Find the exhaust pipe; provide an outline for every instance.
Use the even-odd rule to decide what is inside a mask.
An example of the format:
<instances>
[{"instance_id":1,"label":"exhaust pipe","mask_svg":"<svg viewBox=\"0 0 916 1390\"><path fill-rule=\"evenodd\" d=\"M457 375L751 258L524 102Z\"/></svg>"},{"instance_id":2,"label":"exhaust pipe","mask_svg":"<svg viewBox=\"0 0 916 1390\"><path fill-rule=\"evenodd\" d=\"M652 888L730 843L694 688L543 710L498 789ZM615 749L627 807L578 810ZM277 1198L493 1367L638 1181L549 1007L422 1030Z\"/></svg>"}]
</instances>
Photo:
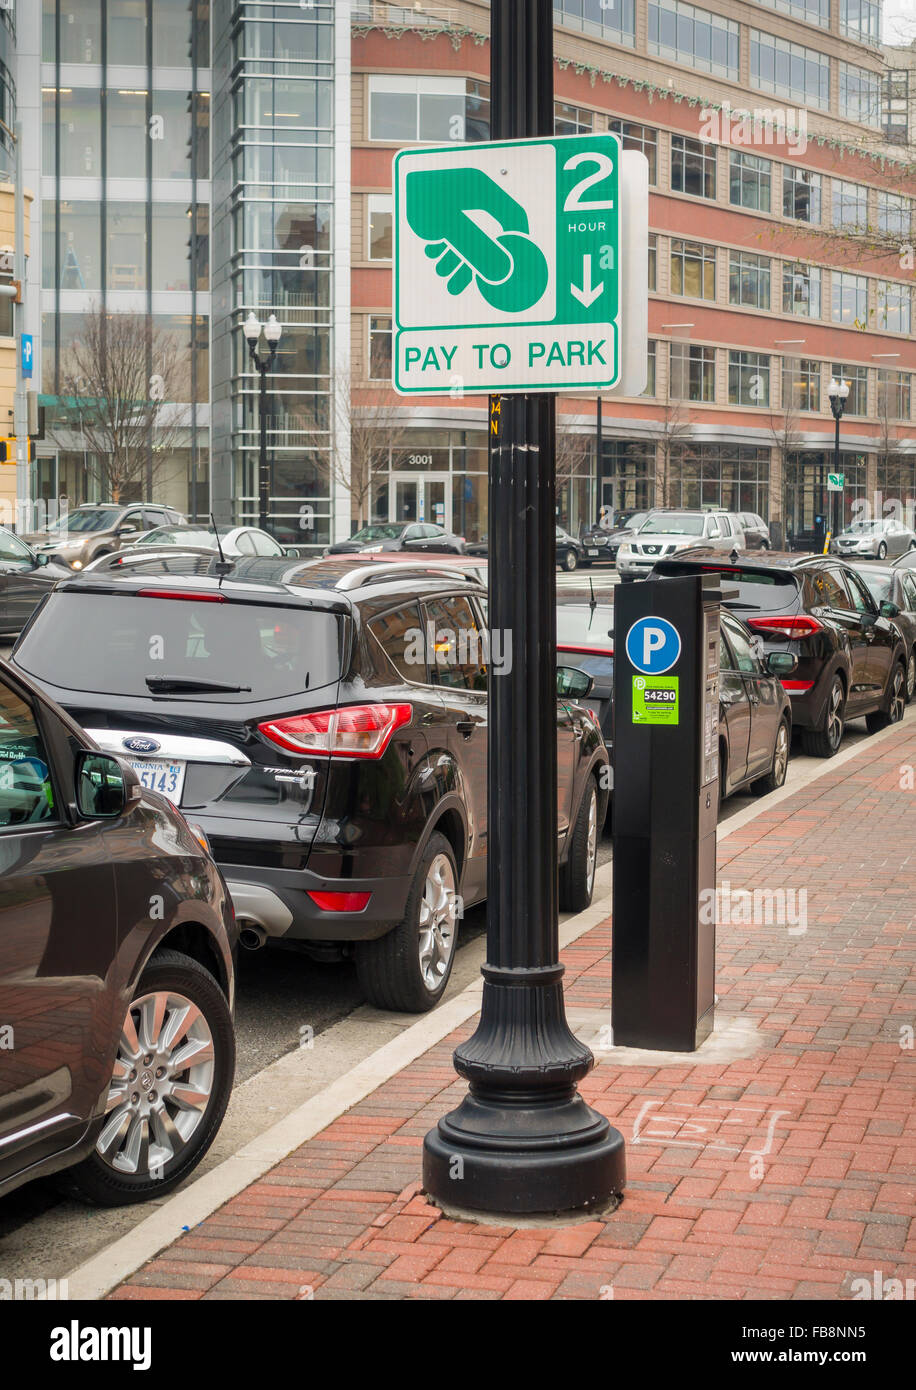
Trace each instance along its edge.
<instances>
[{"instance_id":1,"label":"exhaust pipe","mask_svg":"<svg viewBox=\"0 0 916 1390\"><path fill-rule=\"evenodd\" d=\"M252 923L248 923L240 930L239 943L245 950L255 951L264 947L267 939L267 934L262 926Z\"/></svg>"}]
</instances>

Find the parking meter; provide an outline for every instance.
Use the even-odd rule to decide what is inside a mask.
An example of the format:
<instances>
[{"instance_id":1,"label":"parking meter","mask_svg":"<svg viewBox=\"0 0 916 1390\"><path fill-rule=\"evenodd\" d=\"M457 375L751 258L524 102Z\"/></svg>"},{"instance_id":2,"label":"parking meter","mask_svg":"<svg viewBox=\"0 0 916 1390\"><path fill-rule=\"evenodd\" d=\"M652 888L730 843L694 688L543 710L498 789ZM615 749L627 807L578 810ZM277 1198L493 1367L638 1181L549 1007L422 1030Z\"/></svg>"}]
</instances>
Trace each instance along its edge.
<instances>
[{"instance_id":1,"label":"parking meter","mask_svg":"<svg viewBox=\"0 0 916 1390\"><path fill-rule=\"evenodd\" d=\"M717 576L705 574L622 585L616 590L614 703L612 1028L614 1045L687 1052L695 1050L712 1031L714 1014L716 827L718 807L719 609L721 594Z\"/></svg>"}]
</instances>

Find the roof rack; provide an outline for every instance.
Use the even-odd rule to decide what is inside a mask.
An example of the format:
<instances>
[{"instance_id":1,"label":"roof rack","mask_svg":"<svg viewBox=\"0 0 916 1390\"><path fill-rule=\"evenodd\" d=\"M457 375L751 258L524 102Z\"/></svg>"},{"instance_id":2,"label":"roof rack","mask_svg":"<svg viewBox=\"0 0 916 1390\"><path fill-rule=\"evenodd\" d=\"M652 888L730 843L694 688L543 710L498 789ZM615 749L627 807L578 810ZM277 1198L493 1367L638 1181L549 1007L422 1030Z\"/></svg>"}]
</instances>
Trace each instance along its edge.
<instances>
[{"instance_id":1,"label":"roof rack","mask_svg":"<svg viewBox=\"0 0 916 1390\"><path fill-rule=\"evenodd\" d=\"M372 564L353 569L342 575L334 587L338 590L344 592L357 589L370 584L388 581L394 578L408 580L427 579L432 578L447 579L453 582L461 577L460 571L456 572L455 568L447 568L437 569L426 566L411 567L402 563L385 564L376 562Z\"/></svg>"}]
</instances>

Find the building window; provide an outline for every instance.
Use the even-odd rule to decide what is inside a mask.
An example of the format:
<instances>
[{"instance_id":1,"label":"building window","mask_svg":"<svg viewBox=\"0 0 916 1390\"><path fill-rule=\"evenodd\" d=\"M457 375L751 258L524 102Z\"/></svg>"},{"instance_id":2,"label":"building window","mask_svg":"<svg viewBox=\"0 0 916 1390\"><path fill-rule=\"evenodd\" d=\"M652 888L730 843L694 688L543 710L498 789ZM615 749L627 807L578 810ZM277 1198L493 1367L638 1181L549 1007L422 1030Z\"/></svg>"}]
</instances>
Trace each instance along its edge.
<instances>
[{"instance_id":1,"label":"building window","mask_svg":"<svg viewBox=\"0 0 916 1390\"><path fill-rule=\"evenodd\" d=\"M740 27L738 23L678 0L649 0L648 15L648 53L737 81L739 76L739 43Z\"/></svg>"},{"instance_id":2,"label":"building window","mask_svg":"<svg viewBox=\"0 0 916 1390\"><path fill-rule=\"evenodd\" d=\"M392 257L392 235L393 199L391 195L369 195L367 200L368 208L367 247L369 260L383 260L390 261Z\"/></svg>"},{"instance_id":3,"label":"building window","mask_svg":"<svg viewBox=\"0 0 916 1390\"><path fill-rule=\"evenodd\" d=\"M754 406L765 407L769 405L770 393L770 359L768 355L739 351L729 351L728 362L728 383L729 403L735 405Z\"/></svg>"},{"instance_id":4,"label":"building window","mask_svg":"<svg viewBox=\"0 0 916 1390\"><path fill-rule=\"evenodd\" d=\"M877 128L881 127L881 74L840 61L839 68L839 114L849 120L858 122Z\"/></svg>"},{"instance_id":5,"label":"building window","mask_svg":"<svg viewBox=\"0 0 916 1390\"><path fill-rule=\"evenodd\" d=\"M751 86L760 90L767 91L795 100L799 105L810 105L828 110L830 101L830 58L814 50L753 29L750 33L751 67Z\"/></svg>"},{"instance_id":6,"label":"building window","mask_svg":"<svg viewBox=\"0 0 916 1390\"><path fill-rule=\"evenodd\" d=\"M772 164L770 160L753 155L732 150L730 154L729 169L730 203L734 205L766 212L771 211L771 178Z\"/></svg>"},{"instance_id":7,"label":"building window","mask_svg":"<svg viewBox=\"0 0 916 1390\"><path fill-rule=\"evenodd\" d=\"M676 134L671 136L671 190L709 199L716 199L716 149L708 144Z\"/></svg>"},{"instance_id":8,"label":"building window","mask_svg":"<svg viewBox=\"0 0 916 1390\"><path fill-rule=\"evenodd\" d=\"M867 190L865 186L850 182L834 179L832 187L832 223L834 227L855 232L863 232L868 226Z\"/></svg>"},{"instance_id":9,"label":"building window","mask_svg":"<svg viewBox=\"0 0 916 1390\"><path fill-rule=\"evenodd\" d=\"M573 28L631 47L635 45L635 0L617 0L612 4L602 3L602 0L554 0L554 15L556 23L568 28Z\"/></svg>"},{"instance_id":10,"label":"building window","mask_svg":"<svg viewBox=\"0 0 916 1390\"><path fill-rule=\"evenodd\" d=\"M555 108L554 133L559 136L579 135L591 133L594 128L594 112L565 103L555 102Z\"/></svg>"},{"instance_id":11,"label":"building window","mask_svg":"<svg viewBox=\"0 0 916 1390\"><path fill-rule=\"evenodd\" d=\"M612 118L609 122L609 132L620 136L623 150L634 150L642 153L646 156L649 167L649 182L652 187L657 184L657 157L658 133L655 129L639 124Z\"/></svg>"},{"instance_id":12,"label":"building window","mask_svg":"<svg viewBox=\"0 0 916 1390\"><path fill-rule=\"evenodd\" d=\"M650 232L648 240L648 287L650 291L655 291L657 287L657 234Z\"/></svg>"},{"instance_id":13,"label":"building window","mask_svg":"<svg viewBox=\"0 0 916 1390\"><path fill-rule=\"evenodd\" d=\"M821 175L787 164L783 168L783 212L785 217L806 222L815 225L821 222L821 202L822 184Z\"/></svg>"},{"instance_id":14,"label":"building window","mask_svg":"<svg viewBox=\"0 0 916 1390\"><path fill-rule=\"evenodd\" d=\"M893 69L884 75L882 89L882 105L884 132L889 143L898 144L906 144L908 140L910 104L910 75L907 69Z\"/></svg>"},{"instance_id":15,"label":"building window","mask_svg":"<svg viewBox=\"0 0 916 1390\"><path fill-rule=\"evenodd\" d=\"M428 141L436 143L489 140L489 84L462 78L423 76L372 75L369 80L369 139L390 142Z\"/></svg>"},{"instance_id":16,"label":"building window","mask_svg":"<svg viewBox=\"0 0 916 1390\"><path fill-rule=\"evenodd\" d=\"M818 412L820 408L820 363L814 359L785 358L783 362L782 387L782 402L784 411Z\"/></svg>"},{"instance_id":17,"label":"building window","mask_svg":"<svg viewBox=\"0 0 916 1390\"><path fill-rule=\"evenodd\" d=\"M911 305L912 299L910 287L899 283L881 280L876 283L877 299L877 326L886 331L911 334Z\"/></svg>"},{"instance_id":18,"label":"building window","mask_svg":"<svg viewBox=\"0 0 916 1390\"><path fill-rule=\"evenodd\" d=\"M833 378L846 381L849 385L850 389L845 408L845 414L863 416L867 415L867 382L868 370L865 366L833 363L831 367L831 373Z\"/></svg>"},{"instance_id":19,"label":"building window","mask_svg":"<svg viewBox=\"0 0 916 1390\"><path fill-rule=\"evenodd\" d=\"M693 508L702 507L755 513L765 517L768 513L768 497L770 452L768 448L729 444L693 444L672 469L676 474L669 489L668 505Z\"/></svg>"},{"instance_id":20,"label":"building window","mask_svg":"<svg viewBox=\"0 0 916 1390\"><path fill-rule=\"evenodd\" d=\"M880 232L905 239L910 236L912 229L912 204L910 199L905 196L879 191L877 208L878 216L878 228Z\"/></svg>"},{"instance_id":21,"label":"building window","mask_svg":"<svg viewBox=\"0 0 916 1390\"><path fill-rule=\"evenodd\" d=\"M819 268L808 266L801 263L783 263L783 313L816 318L821 317L821 272Z\"/></svg>"},{"instance_id":22,"label":"building window","mask_svg":"<svg viewBox=\"0 0 916 1390\"><path fill-rule=\"evenodd\" d=\"M829 29L830 19L830 0L759 0L759 2L773 9L810 23Z\"/></svg>"},{"instance_id":23,"label":"building window","mask_svg":"<svg viewBox=\"0 0 916 1390\"><path fill-rule=\"evenodd\" d=\"M369 380L391 380L392 366L392 317L371 316L369 323Z\"/></svg>"},{"instance_id":24,"label":"building window","mask_svg":"<svg viewBox=\"0 0 916 1390\"><path fill-rule=\"evenodd\" d=\"M834 270L831 275L831 318L833 322L864 328L867 322L867 282L866 277Z\"/></svg>"},{"instance_id":25,"label":"building window","mask_svg":"<svg viewBox=\"0 0 916 1390\"><path fill-rule=\"evenodd\" d=\"M101 0L82 0L78 5L71 4L67 6L68 13L61 13L59 58L61 63L97 64L101 62L102 37ZM43 59L48 62L55 62L55 28L56 22L54 0L45 0L43 16Z\"/></svg>"},{"instance_id":26,"label":"building window","mask_svg":"<svg viewBox=\"0 0 916 1390\"><path fill-rule=\"evenodd\" d=\"M99 177L101 173L101 92L97 89L70 89L59 92L60 116L58 131L61 177ZM53 167L46 173L53 173Z\"/></svg>"},{"instance_id":27,"label":"building window","mask_svg":"<svg viewBox=\"0 0 916 1390\"><path fill-rule=\"evenodd\" d=\"M840 15L840 30L846 36L876 45L880 43L881 29L881 0L841 0Z\"/></svg>"},{"instance_id":28,"label":"building window","mask_svg":"<svg viewBox=\"0 0 916 1390\"><path fill-rule=\"evenodd\" d=\"M715 402L715 364L716 354L714 348L674 342L670 346L669 358L670 368L670 396L675 399L696 402Z\"/></svg>"},{"instance_id":29,"label":"building window","mask_svg":"<svg viewBox=\"0 0 916 1390\"><path fill-rule=\"evenodd\" d=\"M770 306L770 294L771 264L769 258L761 257L741 251L731 251L729 263L729 300L730 304L769 310Z\"/></svg>"},{"instance_id":30,"label":"building window","mask_svg":"<svg viewBox=\"0 0 916 1390\"><path fill-rule=\"evenodd\" d=\"M670 257L670 278L672 294L708 300L716 300L716 248L693 242L672 238Z\"/></svg>"},{"instance_id":31,"label":"building window","mask_svg":"<svg viewBox=\"0 0 916 1390\"><path fill-rule=\"evenodd\" d=\"M910 373L879 369L877 375L877 401L879 418L884 419L909 420L911 413Z\"/></svg>"},{"instance_id":32,"label":"building window","mask_svg":"<svg viewBox=\"0 0 916 1390\"><path fill-rule=\"evenodd\" d=\"M657 344L655 340L648 340L647 363L647 384L643 395L650 397L654 397L656 393L656 376Z\"/></svg>"}]
</instances>

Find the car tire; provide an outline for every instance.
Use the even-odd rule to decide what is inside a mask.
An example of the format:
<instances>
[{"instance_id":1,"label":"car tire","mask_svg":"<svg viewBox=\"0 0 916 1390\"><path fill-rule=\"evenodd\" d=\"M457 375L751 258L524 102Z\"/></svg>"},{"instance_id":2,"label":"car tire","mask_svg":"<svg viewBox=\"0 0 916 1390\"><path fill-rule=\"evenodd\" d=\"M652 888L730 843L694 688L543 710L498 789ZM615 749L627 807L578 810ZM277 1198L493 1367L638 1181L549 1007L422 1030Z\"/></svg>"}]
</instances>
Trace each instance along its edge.
<instances>
[{"instance_id":1,"label":"car tire","mask_svg":"<svg viewBox=\"0 0 916 1390\"><path fill-rule=\"evenodd\" d=\"M866 716L866 725L869 733L876 733L903 719L906 703L906 671L902 662L896 662L890 677L883 707Z\"/></svg>"},{"instance_id":2,"label":"car tire","mask_svg":"<svg viewBox=\"0 0 916 1390\"><path fill-rule=\"evenodd\" d=\"M571 572L577 569L578 563L578 558L576 553L570 549L565 552L562 562L563 569L567 572Z\"/></svg>"},{"instance_id":3,"label":"car tire","mask_svg":"<svg viewBox=\"0 0 916 1390\"><path fill-rule=\"evenodd\" d=\"M877 560L884 560L887 556L888 551L886 543L882 542L878 545L877 552Z\"/></svg>"},{"instance_id":4,"label":"car tire","mask_svg":"<svg viewBox=\"0 0 916 1390\"><path fill-rule=\"evenodd\" d=\"M790 738L788 721L784 718L780 722L774 746L773 762L768 773L751 784L751 791L756 796L766 795L781 788L785 783L790 753Z\"/></svg>"},{"instance_id":5,"label":"car tire","mask_svg":"<svg viewBox=\"0 0 916 1390\"><path fill-rule=\"evenodd\" d=\"M845 724L845 714L846 694L842 678L835 674L827 699L823 721L819 728L802 730L802 750L809 756L828 758L834 756L841 745Z\"/></svg>"},{"instance_id":6,"label":"car tire","mask_svg":"<svg viewBox=\"0 0 916 1390\"><path fill-rule=\"evenodd\" d=\"M629 583L634 582L634 577L631 575L620 573L619 578L621 583Z\"/></svg>"},{"instance_id":7,"label":"car tire","mask_svg":"<svg viewBox=\"0 0 916 1390\"><path fill-rule=\"evenodd\" d=\"M230 1097L235 1071L235 1036L229 1004L217 980L198 962L178 951L164 949L152 957L142 973L128 1012L115 1061L106 1121L91 1155L73 1168L58 1175L57 1183L65 1192L90 1204L109 1207L131 1204L167 1194L192 1173L206 1153L220 1128ZM172 1159L150 1153L150 1121L136 1130L131 1115L135 1096L143 1095L145 1106L156 1093L158 1068L153 1063L144 1074L152 1079L148 1090L143 1092L144 1073L141 1069L136 1091L132 1090L126 1029L129 1018L134 1032L142 1030L143 1013L160 1009L163 994L167 1002L161 1024L180 1014L183 1003L199 1011L191 1030L179 1033L175 1043L156 1054L155 1041L161 1041L167 1029L161 1026L156 1039L138 1039L149 1044L147 1055L168 1064L194 1041L203 1057L195 1065L178 1068L170 1079L176 1088L208 1097L192 1125L194 1108L161 1106L160 1112L169 1116L169 1144L174 1145L177 1122L186 1124L191 1131ZM123 1079L122 1099L111 1103L116 1083ZM129 1171L129 1163L136 1162L137 1171ZM122 1116L122 1127L116 1126L119 1112Z\"/></svg>"},{"instance_id":8,"label":"car tire","mask_svg":"<svg viewBox=\"0 0 916 1390\"><path fill-rule=\"evenodd\" d=\"M356 960L358 980L368 1001L376 1007L396 1012L424 1013L436 1006L445 991L454 961L458 928L458 874L454 852L444 834L433 832L415 874L401 922L382 938L357 943Z\"/></svg>"},{"instance_id":9,"label":"car tire","mask_svg":"<svg viewBox=\"0 0 916 1390\"><path fill-rule=\"evenodd\" d=\"M916 645L910 653L907 665L907 679L906 686L908 702L912 702L916 697Z\"/></svg>"},{"instance_id":10,"label":"car tire","mask_svg":"<svg viewBox=\"0 0 916 1390\"><path fill-rule=\"evenodd\" d=\"M593 897L597 860L598 841L600 833L598 788L594 777L589 776L570 834L569 850L566 863L561 866L559 880L559 905L561 911L580 912L590 906Z\"/></svg>"}]
</instances>

